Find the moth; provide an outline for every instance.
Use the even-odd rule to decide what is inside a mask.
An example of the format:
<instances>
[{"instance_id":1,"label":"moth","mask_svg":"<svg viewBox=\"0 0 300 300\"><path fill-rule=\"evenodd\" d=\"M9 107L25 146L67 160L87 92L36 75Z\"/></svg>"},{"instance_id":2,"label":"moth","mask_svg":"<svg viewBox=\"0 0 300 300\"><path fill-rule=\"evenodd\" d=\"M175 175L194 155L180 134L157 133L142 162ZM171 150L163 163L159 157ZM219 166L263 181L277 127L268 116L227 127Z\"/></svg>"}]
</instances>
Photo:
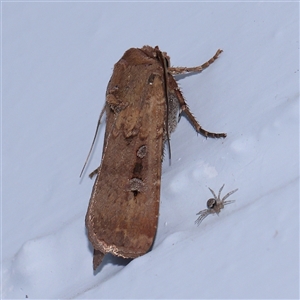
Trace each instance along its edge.
<instances>
[{"instance_id":1,"label":"moth","mask_svg":"<svg viewBox=\"0 0 300 300\"><path fill-rule=\"evenodd\" d=\"M170 59L166 52L162 52L158 47L145 46L141 48L132 48L126 51L120 60L115 64L112 76L107 86L105 107L106 117L106 126L101 164L91 175L97 174L90 200L85 220L89 239L94 249L93 262L94 270L99 266L106 252L125 258L135 258L148 252L152 245L156 233L159 211L161 175L164 145L169 143L170 134L175 130L180 115L185 114L197 132L207 137L217 138L226 137L226 133L212 133L202 128L191 113L175 80L174 75L192 72L201 72L217 59L222 50L218 50L214 56L203 65L191 68L170 66ZM102 116L101 112L95 136Z\"/></svg>"},{"instance_id":2,"label":"moth","mask_svg":"<svg viewBox=\"0 0 300 300\"><path fill-rule=\"evenodd\" d=\"M215 198L210 198L207 202L207 209L201 211L196 214L199 215L199 216L195 222L198 226L199 226L202 221L210 214L215 214L219 215L220 211L224 208L224 206L232 203L236 201L234 200L229 200L225 201L228 197L237 191L239 189L236 189L228 193L221 199L220 196L225 184L223 184L219 191L218 196L218 198L216 195L214 191L210 188L209 189L213 195L214 197Z\"/></svg>"}]
</instances>

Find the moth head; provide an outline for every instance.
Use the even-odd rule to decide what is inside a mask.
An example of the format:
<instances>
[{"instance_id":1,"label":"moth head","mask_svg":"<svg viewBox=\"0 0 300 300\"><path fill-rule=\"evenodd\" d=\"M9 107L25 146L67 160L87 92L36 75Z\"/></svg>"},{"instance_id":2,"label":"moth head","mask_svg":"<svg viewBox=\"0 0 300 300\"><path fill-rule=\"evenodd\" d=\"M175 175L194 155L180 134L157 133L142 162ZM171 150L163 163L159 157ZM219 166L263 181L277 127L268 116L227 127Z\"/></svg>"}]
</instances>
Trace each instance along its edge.
<instances>
[{"instance_id":1,"label":"moth head","mask_svg":"<svg viewBox=\"0 0 300 300\"><path fill-rule=\"evenodd\" d=\"M147 46L143 46L141 49L147 56L151 58L156 58L157 60L158 56L158 52L161 52L158 46L154 47L154 48L150 46L146 45Z\"/></svg>"},{"instance_id":2,"label":"moth head","mask_svg":"<svg viewBox=\"0 0 300 300\"><path fill-rule=\"evenodd\" d=\"M158 46L155 46L153 54L153 56L159 59L159 53L158 55L159 51L161 53L163 58L164 58L166 66L168 69L170 66L170 58L167 54L166 52L162 52L159 48Z\"/></svg>"}]
</instances>

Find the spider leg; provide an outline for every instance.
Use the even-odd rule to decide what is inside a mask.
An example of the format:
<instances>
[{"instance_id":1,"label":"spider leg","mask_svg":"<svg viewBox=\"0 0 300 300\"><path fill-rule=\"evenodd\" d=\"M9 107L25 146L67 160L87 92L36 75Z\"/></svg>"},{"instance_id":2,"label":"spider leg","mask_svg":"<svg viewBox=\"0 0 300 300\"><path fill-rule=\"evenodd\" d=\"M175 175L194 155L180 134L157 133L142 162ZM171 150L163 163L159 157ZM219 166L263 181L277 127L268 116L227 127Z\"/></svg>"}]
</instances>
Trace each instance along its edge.
<instances>
[{"instance_id":1,"label":"spider leg","mask_svg":"<svg viewBox=\"0 0 300 300\"><path fill-rule=\"evenodd\" d=\"M223 197L222 201L223 203L225 199L226 199L231 195L237 191L239 189L236 189L228 193Z\"/></svg>"},{"instance_id":2,"label":"spider leg","mask_svg":"<svg viewBox=\"0 0 300 300\"><path fill-rule=\"evenodd\" d=\"M198 215L199 215L199 216L195 222L196 225L197 223L198 227L202 221L210 214L212 213L210 209L205 209L207 210L203 210L196 214Z\"/></svg>"},{"instance_id":3,"label":"spider leg","mask_svg":"<svg viewBox=\"0 0 300 300\"><path fill-rule=\"evenodd\" d=\"M227 200L229 201L224 201L223 204L225 205L230 204L236 201L234 200Z\"/></svg>"},{"instance_id":4,"label":"spider leg","mask_svg":"<svg viewBox=\"0 0 300 300\"><path fill-rule=\"evenodd\" d=\"M208 187L211 192L216 200L218 199L216 196L216 195L212 189Z\"/></svg>"},{"instance_id":5,"label":"spider leg","mask_svg":"<svg viewBox=\"0 0 300 300\"><path fill-rule=\"evenodd\" d=\"M207 209L199 211L196 215L200 215L204 213L210 209Z\"/></svg>"},{"instance_id":6,"label":"spider leg","mask_svg":"<svg viewBox=\"0 0 300 300\"><path fill-rule=\"evenodd\" d=\"M223 190L225 184L223 184L219 191L218 196L218 200L220 200L221 191Z\"/></svg>"}]
</instances>

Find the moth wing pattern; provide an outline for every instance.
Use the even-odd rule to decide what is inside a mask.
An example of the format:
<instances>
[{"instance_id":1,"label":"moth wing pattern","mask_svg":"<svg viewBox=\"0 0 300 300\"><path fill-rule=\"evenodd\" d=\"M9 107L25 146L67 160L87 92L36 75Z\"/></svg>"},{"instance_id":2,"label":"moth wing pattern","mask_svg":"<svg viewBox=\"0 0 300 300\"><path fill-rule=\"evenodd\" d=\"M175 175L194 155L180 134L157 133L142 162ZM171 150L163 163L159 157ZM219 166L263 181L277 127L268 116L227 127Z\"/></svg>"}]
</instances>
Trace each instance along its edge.
<instances>
[{"instance_id":1,"label":"moth wing pattern","mask_svg":"<svg viewBox=\"0 0 300 300\"><path fill-rule=\"evenodd\" d=\"M102 159L92 193L86 217L86 223L88 230L88 235L96 253L110 253L127 258L134 258L147 252L152 245L158 221L163 147L164 122L166 114L166 103L161 75L162 71L157 73L157 62L139 49L132 48L128 50L114 68L114 72L108 85L106 97L106 130L104 142Z\"/></svg>"}]
</instances>

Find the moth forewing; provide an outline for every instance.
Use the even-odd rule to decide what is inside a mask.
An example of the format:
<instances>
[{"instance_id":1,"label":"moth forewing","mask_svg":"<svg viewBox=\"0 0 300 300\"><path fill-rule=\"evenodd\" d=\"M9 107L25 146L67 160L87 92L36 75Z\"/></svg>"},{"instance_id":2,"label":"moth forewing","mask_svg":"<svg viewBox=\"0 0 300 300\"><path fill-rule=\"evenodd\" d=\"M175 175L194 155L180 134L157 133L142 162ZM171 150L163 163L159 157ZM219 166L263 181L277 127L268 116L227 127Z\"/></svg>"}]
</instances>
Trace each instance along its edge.
<instances>
[{"instance_id":1,"label":"moth forewing","mask_svg":"<svg viewBox=\"0 0 300 300\"><path fill-rule=\"evenodd\" d=\"M137 49L130 49L116 65L107 89L107 122L102 160L93 189L86 217L86 224L90 241L95 249L103 253L110 253L127 258L134 258L147 252L152 244L156 231L159 207L161 171L163 146L164 123L166 112L166 103L161 75L161 66L157 64L156 60L152 61L141 51Z\"/></svg>"}]
</instances>

